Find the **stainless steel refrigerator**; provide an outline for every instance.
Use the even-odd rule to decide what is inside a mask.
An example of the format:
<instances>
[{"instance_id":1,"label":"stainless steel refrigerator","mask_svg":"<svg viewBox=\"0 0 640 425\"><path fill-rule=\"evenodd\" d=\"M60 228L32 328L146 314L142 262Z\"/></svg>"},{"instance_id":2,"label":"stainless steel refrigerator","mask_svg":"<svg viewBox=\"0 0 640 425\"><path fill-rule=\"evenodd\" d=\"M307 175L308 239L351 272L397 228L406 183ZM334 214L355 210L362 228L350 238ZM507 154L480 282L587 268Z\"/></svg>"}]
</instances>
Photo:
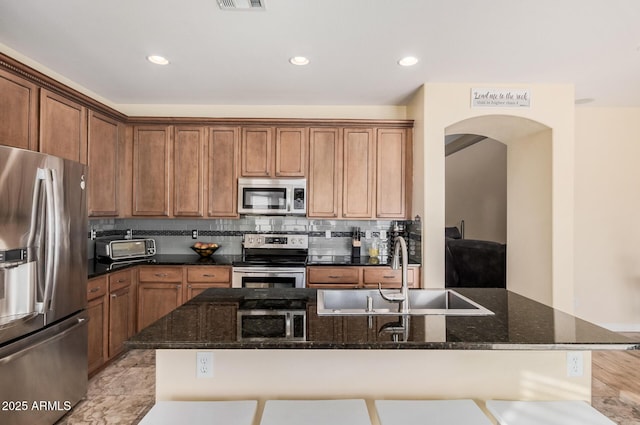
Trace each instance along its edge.
<instances>
[{"instance_id":1,"label":"stainless steel refrigerator","mask_svg":"<svg viewBox=\"0 0 640 425\"><path fill-rule=\"evenodd\" d=\"M86 303L87 265L86 241L87 221L85 186L86 167L79 163L52 156L0 145L0 424L53 424L84 396L87 390L87 324Z\"/></svg>"}]
</instances>

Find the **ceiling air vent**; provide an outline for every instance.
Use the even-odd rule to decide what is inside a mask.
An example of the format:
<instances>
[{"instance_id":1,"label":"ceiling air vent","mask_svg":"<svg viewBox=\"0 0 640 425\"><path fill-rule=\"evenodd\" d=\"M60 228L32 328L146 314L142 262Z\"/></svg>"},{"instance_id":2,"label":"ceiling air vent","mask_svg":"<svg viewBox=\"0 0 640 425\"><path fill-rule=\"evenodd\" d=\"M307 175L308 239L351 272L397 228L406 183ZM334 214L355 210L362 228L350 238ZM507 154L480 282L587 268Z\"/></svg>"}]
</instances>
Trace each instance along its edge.
<instances>
[{"instance_id":1,"label":"ceiling air vent","mask_svg":"<svg viewBox=\"0 0 640 425\"><path fill-rule=\"evenodd\" d=\"M242 10L240 11L249 10L265 10L264 0L217 0L219 7L223 10Z\"/></svg>"}]
</instances>

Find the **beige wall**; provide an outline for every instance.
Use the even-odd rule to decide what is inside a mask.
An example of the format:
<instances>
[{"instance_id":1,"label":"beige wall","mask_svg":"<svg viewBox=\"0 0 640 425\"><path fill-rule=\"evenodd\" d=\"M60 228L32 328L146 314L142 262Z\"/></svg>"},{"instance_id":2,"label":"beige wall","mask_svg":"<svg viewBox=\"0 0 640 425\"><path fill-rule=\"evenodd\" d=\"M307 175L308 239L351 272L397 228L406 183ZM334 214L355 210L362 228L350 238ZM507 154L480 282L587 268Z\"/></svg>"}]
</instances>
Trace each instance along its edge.
<instances>
[{"instance_id":1,"label":"beige wall","mask_svg":"<svg viewBox=\"0 0 640 425\"><path fill-rule=\"evenodd\" d=\"M465 220L465 238L507 243L507 145L492 139L485 139L473 145L445 157L445 225L460 227L460 221Z\"/></svg>"},{"instance_id":2,"label":"beige wall","mask_svg":"<svg viewBox=\"0 0 640 425\"><path fill-rule=\"evenodd\" d=\"M492 85L492 87L526 87L531 91L532 108L513 109L503 108L470 108L470 89L486 85L464 84L424 84L424 109L408 107L408 118L418 119L417 114L422 114L421 118L424 122L424 132L416 142L424 144L423 167L425 171L424 182L423 266L425 287L442 287L444 283L444 240L443 229L445 224L444 207L444 134L467 133L484 135L499 141L506 142L521 140L545 129L550 129L552 159L551 164L552 170L551 191L552 201L551 268L551 282L539 283L551 287L552 299L550 303L555 307L568 312L573 312L574 287L573 268L573 234L574 204L573 200L574 152L574 93L572 85ZM522 268L524 274L528 268L533 272L537 265L530 262L510 266ZM509 208L519 206L509 204Z\"/></svg>"},{"instance_id":3,"label":"beige wall","mask_svg":"<svg viewBox=\"0 0 640 425\"><path fill-rule=\"evenodd\" d=\"M637 224L640 216L640 108L583 108L576 109L576 139L575 170L576 174L575 209L575 272L576 284L575 299L577 315L616 330L640 331L640 228Z\"/></svg>"},{"instance_id":4,"label":"beige wall","mask_svg":"<svg viewBox=\"0 0 640 425\"><path fill-rule=\"evenodd\" d=\"M195 378L197 350L158 350L156 358L156 400L218 400L251 399L259 400L262 407L267 399L322 399L363 398L371 402L376 399L449 399L470 398L478 401L492 399L545 400L553 399L582 400L591 401L591 352L583 352L584 375L580 377L566 377L566 351L534 351L424 350L213 350L213 378ZM372 417L373 424L378 424L377 418Z\"/></svg>"}]
</instances>

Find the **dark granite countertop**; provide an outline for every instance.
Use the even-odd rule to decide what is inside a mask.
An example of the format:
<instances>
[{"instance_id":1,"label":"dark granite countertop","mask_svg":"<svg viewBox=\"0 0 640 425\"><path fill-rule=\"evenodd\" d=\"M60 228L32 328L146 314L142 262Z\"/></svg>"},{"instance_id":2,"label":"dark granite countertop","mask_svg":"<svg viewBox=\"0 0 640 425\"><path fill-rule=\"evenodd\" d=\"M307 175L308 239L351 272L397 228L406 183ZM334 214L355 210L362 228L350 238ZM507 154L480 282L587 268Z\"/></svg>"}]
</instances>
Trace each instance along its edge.
<instances>
[{"instance_id":1,"label":"dark granite countertop","mask_svg":"<svg viewBox=\"0 0 640 425\"><path fill-rule=\"evenodd\" d=\"M387 323L398 322L399 318L392 316L361 317L347 316L319 316L315 313L316 289L209 289L203 293L146 328L127 342L129 348L162 349L410 349L513 350L556 350L640 349L640 343L504 289L481 289L459 288L456 291L493 311L495 315L470 317L410 316L406 341L393 341L391 334L378 331ZM237 311L246 300L258 302L271 299L286 303L307 305L307 333L305 341L237 341Z\"/></svg>"},{"instance_id":2,"label":"dark granite countertop","mask_svg":"<svg viewBox=\"0 0 640 425\"><path fill-rule=\"evenodd\" d=\"M203 258L195 254L177 255L169 255L165 254L157 255L147 259L126 261L109 262L105 262L95 259L88 260L88 277L93 278L116 270L120 270L127 267L131 267L141 265L231 265L233 261L240 259L242 256L234 255L214 255L207 258Z\"/></svg>"},{"instance_id":3,"label":"dark granite countertop","mask_svg":"<svg viewBox=\"0 0 640 425\"><path fill-rule=\"evenodd\" d=\"M93 278L116 270L139 265L232 265L233 261L238 261L242 259L242 255L216 255L206 258L202 258L195 254L173 255L161 254L147 259L111 262L91 258L88 262L88 278ZM318 266L385 266L390 264L389 258L382 258L363 256L354 260L351 256L344 256L322 255L323 256L310 255L307 260L307 265Z\"/></svg>"}]
</instances>

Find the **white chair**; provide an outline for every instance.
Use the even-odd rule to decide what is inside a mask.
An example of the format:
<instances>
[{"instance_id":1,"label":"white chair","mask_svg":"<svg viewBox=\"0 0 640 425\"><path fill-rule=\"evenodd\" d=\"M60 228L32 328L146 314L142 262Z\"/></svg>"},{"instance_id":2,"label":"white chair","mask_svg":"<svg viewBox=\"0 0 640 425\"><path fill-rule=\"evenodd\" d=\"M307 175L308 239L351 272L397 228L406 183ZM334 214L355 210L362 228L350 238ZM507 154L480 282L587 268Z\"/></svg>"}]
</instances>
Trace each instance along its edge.
<instances>
[{"instance_id":1,"label":"white chair","mask_svg":"<svg viewBox=\"0 0 640 425\"><path fill-rule=\"evenodd\" d=\"M260 425L371 425L370 419L365 401L360 399L348 399L344 400L268 400L265 404Z\"/></svg>"},{"instance_id":2,"label":"white chair","mask_svg":"<svg viewBox=\"0 0 640 425\"><path fill-rule=\"evenodd\" d=\"M252 425L257 408L257 401L253 400L245 401L161 401L157 402L138 425L173 425L178 424L201 425Z\"/></svg>"},{"instance_id":3,"label":"white chair","mask_svg":"<svg viewBox=\"0 0 640 425\"><path fill-rule=\"evenodd\" d=\"M584 401L508 401L490 400L486 402L487 409L494 415L500 425L614 425L616 424Z\"/></svg>"},{"instance_id":4,"label":"white chair","mask_svg":"<svg viewBox=\"0 0 640 425\"><path fill-rule=\"evenodd\" d=\"M438 425L491 425L490 421L473 400L376 400L375 405L381 425L427 425L431 424Z\"/></svg>"}]
</instances>

